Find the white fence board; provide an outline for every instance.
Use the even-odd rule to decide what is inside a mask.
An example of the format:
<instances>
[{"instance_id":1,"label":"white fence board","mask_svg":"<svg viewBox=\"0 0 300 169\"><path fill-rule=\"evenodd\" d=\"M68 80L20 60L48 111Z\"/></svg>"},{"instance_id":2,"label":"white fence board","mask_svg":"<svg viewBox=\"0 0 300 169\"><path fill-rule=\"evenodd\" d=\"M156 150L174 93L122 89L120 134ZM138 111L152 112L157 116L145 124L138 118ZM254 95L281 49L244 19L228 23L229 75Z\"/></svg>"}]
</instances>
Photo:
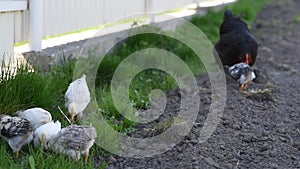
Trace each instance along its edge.
<instances>
[{"instance_id":1,"label":"white fence board","mask_svg":"<svg viewBox=\"0 0 300 169\"><path fill-rule=\"evenodd\" d=\"M44 7L43 14L43 36L46 37L55 35L62 34L74 31L120 20L121 19L135 15L141 15L148 12L147 6L151 0L44 0L43 7ZM28 12L24 11L16 15L15 24L16 24L15 33L15 43L26 41L28 40L29 16ZM194 2L194 0L153 0L155 4L156 12L161 12L179 8Z\"/></svg>"},{"instance_id":2,"label":"white fence board","mask_svg":"<svg viewBox=\"0 0 300 169\"><path fill-rule=\"evenodd\" d=\"M17 43L25 41L27 41L27 39L29 36L29 11L27 10L24 11L14 12L14 34L15 32L14 38L14 42Z\"/></svg>"},{"instance_id":3,"label":"white fence board","mask_svg":"<svg viewBox=\"0 0 300 169\"><path fill-rule=\"evenodd\" d=\"M78 30L102 24L103 22L103 14L102 10L103 6L103 0L44 0L44 36L49 36Z\"/></svg>"},{"instance_id":4,"label":"white fence board","mask_svg":"<svg viewBox=\"0 0 300 169\"><path fill-rule=\"evenodd\" d=\"M130 4L129 3L130 0L128 2L123 0L105 0L104 3L104 8L103 6L104 14L104 23L108 23L114 21L116 21L122 18L125 14L126 4Z\"/></svg>"},{"instance_id":5,"label":"white fence board","mask_svg":"<svg viewBox=\"0 0 300 169\"><path fill-rule=\"evenodd\" d=\"M43 37L45 37L62 34L108 23L132 16L142 15L150 11L152 1L154 4L154 12L158 13L178 9L195 2L212 1L210 0L43 0ZM1 48L4 48L4 45L13 41L13 44L21 42L28 41L29 37L29 10L27 10L27 0L0 0L0 11L1 36L0 40ZM9 31L9 33L13 32L13 35L9 38L6 30L7 29L7 24L11 24L12 21L13 25ZM20 10L22 11L9 12L10 14L1 11L9 11L12 10ZM4 41L2 40L5 35L10 40ZM3 51L0 48L0 55Z\"/></svg>"},{"instance_id":6,"label":"white fence board","mask_svg":"<svg viewBox=\"0 0 300 169\"><path fill-rule=\"evenodd\" d=\"M15 1L17 0L1 0L0 3L0 12L8 12L13 11L26 10L27 8L27 1L25 0Z\"/></svg>"},{"instance_id":7,"label":"white fence board","mask_svg":"<svg viewBox=\"0 0 300 169\"><path fill-rule=\"evenodd\" d=\"M6 12L8 13L1 13L0 18L1 31L0 34L0 64L2 63L3 59L4 56L6 58L4 63L8 63L9 60L7 58L12 55L14 41L13 37L14 33L14 24L13 20L14 16L14 13L10 12Z\"/></svg>"},{"instance_id":8,"label":"white fence board","mask_svg":"<svg viewBox=\"0 0 300 169\"><path fill-rule=\"evenodd\" d=\"M155 13L158 13L172 10L185 7L186 6L193 3L195 1L193 0L175 0L177 1L173 0L154 0Z\"/></svg>"}]
</instances>

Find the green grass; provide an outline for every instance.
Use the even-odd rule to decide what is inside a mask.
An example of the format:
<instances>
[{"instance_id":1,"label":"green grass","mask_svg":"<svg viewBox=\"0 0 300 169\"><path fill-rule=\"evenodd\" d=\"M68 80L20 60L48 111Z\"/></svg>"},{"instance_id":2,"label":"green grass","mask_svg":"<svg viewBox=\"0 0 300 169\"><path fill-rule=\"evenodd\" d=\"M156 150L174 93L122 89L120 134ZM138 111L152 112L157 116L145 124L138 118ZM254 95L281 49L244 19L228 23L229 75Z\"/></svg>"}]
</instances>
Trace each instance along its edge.
<instances>
[{"instance_id":1,"label":"green grass","mask_svg":"<svg viewBox=\"0 0 300 169\"><path fill-rule=\"evenodd\" d=\"M41 107L51 112L52 112L54 119L57 119L63 122L67 120L62 118L57 108L59 106L64 109L64 94L69 84L72 80L72 69L73 67L71 63L69 63L63 66L57 66L53 67L53 70L49 72L45 72L36 68L34 71L31 67L24 65L20 66L16 71L18 72L15 76L11 76L11 67L6 70L2 70L2 74L0 86L0 114L4 114L13 115L16 111L29 108L36 107Z\"/></svg>"},{"instance_id":2,"label":"green grass","mask_svg":"<svg viewBox=\"0 0 300 169\"><path fill-rule=\"evenodd\" d=\"M14 114L16 111L33 107L41 107L51 112L54 120L60 120L63 126L68 126L67 122L57 108L59 106L65 112L67 112L64 106L64 94L69 84L72 80L75 62L71 60L67 60L61 65L52 67L50 71L46 72L35 67L33 72L32 68L27 66L21 66L18 70L17 75L13 76L7 71L2 70L0 78L0 114ZM115 130L125 134L133 130L136 122L124 118L116 108L113 101L110 90L111 80L116 69L123 60L129 55L140 50L150 48L161 48L177 55L187 64L195 76L205 73L206 71L197 55L189 48L184 44L168 36L148 33L132 36L121 43L111 50L108 55L104 57L97 71L95 86L96 101L100 109L99 111L111 127ZM0 168L87 168L98 168L102 166L95 166L93 156L105 156L110 154L96 145L92 147L89 160L87 164L83 164L83 160L76 162L65 155L61 155L50 151L45 151L35 148L31 145L23 147L19 159L14 159L13 154L7 143L0 139L0 159L1 163ZM150 105L149 95L153 89L160 89L166 93L170 90L179 86L167 72L152 69L148 69L138 73L131 82L129 89L129 94L130 104L133 108L131 113L134 115L138 109L148 109ZM233 13L237 14L241 13L245 14L244 19L251 27L258 13L269 0L256 1L248 0L241 0L234 5L226 7L222 10L217 12L211 11L205 16L195 16L190 21L202 30L214 44L219 38L219 27L222 21L223 15L225 8L232 9ZM155 126L159 129L163 130L174 123L174 119L170 119ZM112 143L118 143L118 138L108 133L104 133L106 141ZM158 32L162 32L162 30L151 27ZM103 163L102 168L108 163ZM98 139L103 139L101 135ZM297 16L294 20L298 20ZM87 65L92 63L86 63ZM7 69L12 70L12 68Z\"/></svg>"},{"instance_id":3,"label":"green grass","mask_svg":"<svg viewBox=\"0 0 300 169\"><path fill-rule=\"evenodd\" d=\"M63 126L70 125L56 107L60 106L65 113L67 111L64 106L65 101L64 98L64 94L69 84L72 80L72 75L75 62L69 61L62 65L53 67L51 71L47 72L40 70L37 67L34 71L31 67L25 65L21 66L17 69L17 74L13 76L12 68L8 68L5 70L1 69L0 88L0 114L14 115L16 111L33 107L41 107L51 112L53 119L61 121ZM32 168L29 163L33 164L37 168L54 168L58 169L63 168L95 168L93 157L95 154L99 154L99 148L95 146L91 149L90 158L88 163L84 165L83 160L76 162L67 156L48 151L42 151L41 149L33 148L32 145L23 147L20 154L19 159L15 159L13 153L8 145L4 140L0 139L0 152L1 168ZM101 164L105 167L106 163Z\"/></svg>"},{"instance_id":4,"label":"green grass","mask_svg":"<svg viewBox=\"0 0 300 169\"><path fill-rule=\"evenodd\" d=\"M294 22L297 22L295 23L300 22L300 15L298 14L294 16Z\"/></svg>"},{"instance_id":5,"label":"green grass","mask_svg":"<svg viewBox=\"0 0 300 169\"><path fill-rule=\"evenodd\" d=\"M65 155L61 154L54 153L49 151L45 151L41 149L37 149L32 146L33 145L25 146L23 147L20 155L18 159L15 159L9 151L6 150L10 149L8 145L6 144L2 144L0 148L1 156L0 155L1 164L0 168L7 169L19 169L17 168L30 169L34 168L38 169L47 168L59 169L64 168L68 169L77 168L95 168L96 165L94 164L93 155L96 153L93 148L91 154L90 152L90 157L87 164L84 163L82 157L80 160L76 161ZM104 163L101 165L97 165L98 168L104 168L107 164L108 163Z\"/></svg>"}]
</instances>

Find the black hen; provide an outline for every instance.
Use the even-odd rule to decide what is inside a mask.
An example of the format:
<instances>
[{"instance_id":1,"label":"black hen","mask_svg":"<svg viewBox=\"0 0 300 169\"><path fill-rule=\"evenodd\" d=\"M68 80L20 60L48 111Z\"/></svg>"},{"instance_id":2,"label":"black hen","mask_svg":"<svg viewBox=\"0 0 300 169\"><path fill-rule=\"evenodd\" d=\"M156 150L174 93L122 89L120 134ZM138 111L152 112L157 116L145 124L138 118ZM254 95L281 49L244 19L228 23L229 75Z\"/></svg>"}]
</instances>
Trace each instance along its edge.
<instances>
[{"instance_id":1,"label":"black hen","mask_svg":"<svg viewBox=\"0 0 300 169\"><path fill-rule=\"evenodd\" d=\"M257 54L258 45L256 39L248 28L247 24L238 17L232 14L230 10L225 10L223 21L220 28L220 40L216 43L215 48L220 58L223 65L233 66L235 64L244 62L251 66L254 64Z\"/></svg>"}]
</instances>

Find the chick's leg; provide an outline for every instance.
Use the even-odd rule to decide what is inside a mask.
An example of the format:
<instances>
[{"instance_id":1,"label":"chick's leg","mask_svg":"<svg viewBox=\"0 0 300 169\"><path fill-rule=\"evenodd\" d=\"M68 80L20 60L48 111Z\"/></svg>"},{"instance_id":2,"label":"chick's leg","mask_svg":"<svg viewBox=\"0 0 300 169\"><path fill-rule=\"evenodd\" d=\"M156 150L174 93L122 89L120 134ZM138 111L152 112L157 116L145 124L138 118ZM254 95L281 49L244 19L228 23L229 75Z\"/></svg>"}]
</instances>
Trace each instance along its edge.
<instances>
[{"instance_id":1,"label":"chick's leg","mask_svg":"<svg viewBox=\"0 0 300 169\"><path fill-rule=\"evenodd\" d=\"M247 88L247 84L242 84L240 87L240 92L242 92Z\"/></svg>"},{"instance_id":2,"label":"chick's leg","mask_svg":"<svg viewBox=\"0 0 300 169\"><path fill-rule=\"evenodd\" d=\"M85 154L84 161L84 163L87 163L89 155L89 154L88 150Z\"/></svg>"},{"instance_id":3,"label":"chick's leg","mask_svg":"<svg viewBox=\"0 0 300 169\"><path fill-rule=\"evenodd\" d=\"M75 112L72 112L70 113L71 117L71 121L74 125L75 121L74 119L75 113Z\"/></svg>"},{"instance_id":4,"label":"chick's leg","mask_svg":"<svg viewBox=\"0 0 300 169\"><path fill-rule=\"evenodd\" d=\"M18 149L15 153L15 156L17 160L19 155L19 150Z\"/></svg>"},{"instance_id":5,"label":"chick's leg","mask_svg":"<svg viewBox=\"0 0 300 169\"><path fill-rule=\"evenodd\" d=\"M40 146L44 147L45 145L44 146L45 140L45 134L43 133L41 137L40 144Z\"/></svg>"}]
</instances>

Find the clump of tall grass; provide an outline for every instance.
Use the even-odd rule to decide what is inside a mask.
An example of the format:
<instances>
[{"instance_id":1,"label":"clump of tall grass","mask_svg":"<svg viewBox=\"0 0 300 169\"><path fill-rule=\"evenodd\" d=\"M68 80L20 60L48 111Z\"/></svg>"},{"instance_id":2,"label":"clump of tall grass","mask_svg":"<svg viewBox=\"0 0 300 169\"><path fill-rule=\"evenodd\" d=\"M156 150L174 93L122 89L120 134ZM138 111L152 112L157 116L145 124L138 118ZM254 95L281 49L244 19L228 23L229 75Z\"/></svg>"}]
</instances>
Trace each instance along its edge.
<instances>
[{"instance_id":1,"label":"clump of tall grass","mask_svg":"<svg viewBox=\"0 0 300 169\"><path fill-rule=\"evenodd\" d=\"M24 109L35 107L40 107L45 109L51 112L55 118L61 119L60 116L61 116L56 109L57 105L64 108L64 93L66 90L70 81L72 80L72 75L70 71L66 71L67 68L71 69L70 65L59 66L55 66L51 72L47 72L37 69L39 68L34 69L30 66L26 64L21 65L17 65L13 70L11 67L2 68L0 83L0 114L13 114L17 111Z\"/></svg>"}]
</instances>

